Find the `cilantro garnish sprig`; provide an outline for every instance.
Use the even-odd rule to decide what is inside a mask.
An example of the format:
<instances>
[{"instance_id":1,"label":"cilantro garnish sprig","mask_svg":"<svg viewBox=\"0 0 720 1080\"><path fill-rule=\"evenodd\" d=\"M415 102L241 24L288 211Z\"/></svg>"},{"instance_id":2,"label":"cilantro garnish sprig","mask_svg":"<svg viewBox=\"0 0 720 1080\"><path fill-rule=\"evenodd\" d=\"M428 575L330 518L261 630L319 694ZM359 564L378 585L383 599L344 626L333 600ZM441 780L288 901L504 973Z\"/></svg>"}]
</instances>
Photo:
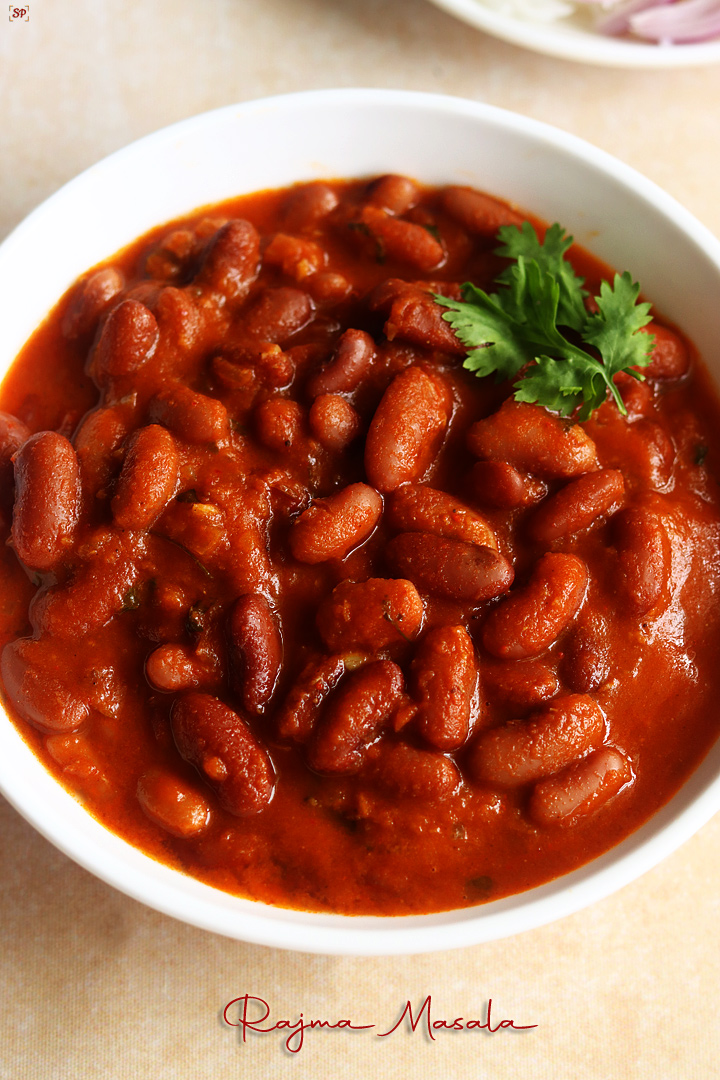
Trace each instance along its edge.
<instances>
[{"instance_id":1,"label":"cilantro garnish sprig","mask_svg":"<svg viewBox=\"0 0 720 1080\"><path fill-rule=\"evenodd\" d=\"M585 420L606 400L608 389L624 416L627 411L612 378L622 370L642 381L645 377L634 368L648 365L654 342L653 335L637 332L650 322L650 303L638 303L639 287L628 272L615 275L612 285L603 280L595 300L597 311L587 311L584 283L565 256L573 240L558 223L550 227L541 243L532 225L525 221L522 226L502 226L497 233L502 244L495 253L513 261L496 279L498 289L490 294L470 283L464 283L460 302L437 294L434 299L447 310L442 314L468 352L463 365L480 377L495 374L496 382L522 375L514 384L516 400L539 404L566 416L579 409L578 419Z\"/></svg>"}]
</instances>

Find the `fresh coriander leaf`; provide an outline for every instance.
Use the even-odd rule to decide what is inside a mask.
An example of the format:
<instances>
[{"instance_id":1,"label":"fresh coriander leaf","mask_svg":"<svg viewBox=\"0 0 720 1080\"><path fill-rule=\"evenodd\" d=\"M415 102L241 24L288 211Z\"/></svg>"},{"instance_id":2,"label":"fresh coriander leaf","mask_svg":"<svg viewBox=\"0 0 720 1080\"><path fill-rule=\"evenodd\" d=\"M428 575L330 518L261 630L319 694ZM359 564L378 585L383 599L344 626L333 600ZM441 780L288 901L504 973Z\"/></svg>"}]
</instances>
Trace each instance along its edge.
<instances>
[{"instance_id":1,"label":"fresh coriander leaf","mask_svg":"<svg viewBox=\"0 0 720 1080\"><path fill-rule=\"evenodd\" d=\"M562 272L565 261L564 256L571 246L573 238L565 235L564 229L556 222L546 230L544 241L540 241L536 231L529 221L524 221L521 226L511 225L501 226L498 230L498 237L502 245L495 249L495 253L506 258L515 260L521 257L534 260L553 274L558 275Z\"/></svg>"},{"instance_id":2,"label":"fresh coriander leaf","mask_svg":"<svg viewBox=\"0 0 720 1080\"><path fill-rule=\"evenodd\" d=\"M582 379L578 379L565 361L559 361L547 356L541 356L528 371L525 377L515 383L515 399L522 402L541 403L547 408L566 416L572 414L583 401L582 391L583 387Z\"/></svg>"},{"instance_id":3,"label":"fresh coriander leaf","mask_svg":"<svg viewBox=\"0 0 720 1080\"><path fill-rule=\"evenodd\" d=\"M511 271L509 286L498 295L511 316L522 328L522 332L527 345L553 349L562 352L570 346L558 329L556 323L559 298L559 286L556 280L539 266L537 262L520 257Z\"/></svg>"},{"instance_id":4,"label":"fresh coriander leaf","mask_svg":"<svg viewBox=\"0 0 720 1080\"><path fill-rule=\"evenodd\" d=\"M605 401L609 387L624 412L624 406L614 385L609 384L603 365L589 355L579 350L565 359L555 359L545 356L538 358L537 362L529 368L526 377L515 384L516 399L540 404L567 417L580 407L579 420L585 420Z\"/></svg>"},{"instance_id":5,"label":"fresh coriander leaf","mask_svg":"<svg viewBox=\"0 0 720 1080\"><path fill-rule=\"evenodd\" d=\"M513 377L528 361L525 340L516 323L503 309L495 297L490 297L482 290L469 283L462 288L463 301L457 301L435 294L435 300L448 309L443 316L468 351L464 366L481 377L495 373L497 381Z\"/></svg>"},{"instance_id":6,"label":"fresh coriander leaf","mask_svg":"<svg viewBox=\"0 0 720 1080\"><path fill-rule=\"evenodd\" d=\"M462 286L462 302L436 296L438 302L450 308L443 316L469 351L464 366L479 376L495 373L498 382L512 377L528 364L542 356L560 358L575 356L582 359L590 359L562 336L556 324L560 290L558 282L534 260L519 256L515 265L507 269L505 286L492 296L468 282ZM539 402L545 404L541 394Z\"/></svg>"},{"instance_id":7,"label":"fresh coriander leaf","mask_svg":"<svg viewBox=\"0 0 720 1080\"><path fill-rule=\"evenodd\" d=\"M541 244L529 222L521 227L505 226L498 231L503 244L496 252L515 261L497 278L498 290L491 295L469 282L463 285L461 302L435 295L436 301L448 309L442 314L469 353L463 365L480 376L495 374L498 381L523 373L514 385L516 400L536 403L567 416L579 409L579 420L586 420L611 394L623 416L627 411L613 380L616 373L624 370L639 380L645 378L635 369L648 363L653 341L652 335L638 332L650 321L648 303L637 304L639 287L627 272L616 276L612 285L602 282L595 314L587 313L584 301L587 294L565 255L572 242L560 225L550 226ZM572 340L564 335L563 326L573 332Z\"/></svg>"},{"instance_id":8,"label":"fresh coriander leaf","mask_svg":"<svg viewBox=\"0 0 720 1080\"><path fill-rule=\"evenodd\" d=\"M497 381L512 377L535 356L536 348L551 348L562 351L571 347L556 328L556 316L560 290L552 275L542 270L534 260L527 261L522 255L507 274L507 286L491 296L469 282L462 286L463 301L454 301L436 294L435 299L449 310L442 317L450 323L456 335L470 351L464 365L479 376L496 373Z\"/></svg>"},{"instance_id":9,"label":"fresh coriander leaf","mask_svg":"<svg viewBox=\"0 0 720 1080\"><path fill-rule=\"evenodd\" d=\"M629 366L646 366L650 361L650 351L654 346L654 338L646 334L638 334L639 330L650 322L650 304L645 302L638 304L639 285L633 282L630 274L626 271L621 275L615 274L612 287L605 281L601 282L600 294L596 299L599 311L593 315L588 315L582 331L583 340L598 349L610 377Z\"/></svg>"},{"instance_id":10,"label":"fresh coriander leaf","mask_svg":"<svg viewBox=\"0 0 720 1080\"><path fill-rule=\"evenodd\" d=\"M494 252L506 258L531 260L557 281L559 289L558 312L558 323L579 331L583 325L586 315L584 299L588 294L582 287L585 280L576 275L573 266L563 257L573 243L573 237L566 235L563 227L556 223L549 227L541 244L534 227L528 222L523 222L522 226L502 226L498 231L498 237L504 242ZM513 268L509 267L500 274L496 280L500 284L507 284Z\"/></svg>"}]
</instances>

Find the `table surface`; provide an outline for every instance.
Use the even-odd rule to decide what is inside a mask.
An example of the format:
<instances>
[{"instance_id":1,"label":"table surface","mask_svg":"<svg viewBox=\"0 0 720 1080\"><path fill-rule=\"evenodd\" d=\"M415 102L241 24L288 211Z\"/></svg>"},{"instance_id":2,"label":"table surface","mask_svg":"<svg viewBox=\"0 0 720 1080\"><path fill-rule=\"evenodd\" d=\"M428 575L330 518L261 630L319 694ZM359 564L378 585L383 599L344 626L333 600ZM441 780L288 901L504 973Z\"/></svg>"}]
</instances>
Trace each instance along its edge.
<instances>
[{"instance_id":1,"label":"table surface","mask_svg":"<svg viewBox=\"0 0 720 1080\"><path fill-rule=\"evenodd\" d=\"M0 1026L0 1078L62 1078L262 1078L287 1072L321 1079L374 1075L384 1080L411 1076L508 1079L712 1078L720 1075L720 1039L714 998L720 972L718 941L720 817L646 877L578 915L505 941L451 952L390 960L314 957L228 941L153 912L101 883L58 853L0 799L0 961L5 991ZM459 95L513 109L583 136L656 180L720 236L720 66L662 72L639 72L586 67L526 52L471 30L422 0L156 0L147 5L121 0L30 0L28 21L0 21L0 238L61 184L109 152L168 123L228 103L299 89L345 86L395 87ZM287 1053L280 1033L250 1036L245 1044L221 1021L224 1004L247 993L267 1000L274 1020L319 1019L377 1025L373 1031L312 1030L298 1053ZM439 1031L434 1041L404 1024L390 1038L375 1037L395 1024L408 1000L416 1011L430 994L434 1019L483 1018L490 998L494 1017L537 1026L530 1031Z\"/></svg>"}]
</instances>

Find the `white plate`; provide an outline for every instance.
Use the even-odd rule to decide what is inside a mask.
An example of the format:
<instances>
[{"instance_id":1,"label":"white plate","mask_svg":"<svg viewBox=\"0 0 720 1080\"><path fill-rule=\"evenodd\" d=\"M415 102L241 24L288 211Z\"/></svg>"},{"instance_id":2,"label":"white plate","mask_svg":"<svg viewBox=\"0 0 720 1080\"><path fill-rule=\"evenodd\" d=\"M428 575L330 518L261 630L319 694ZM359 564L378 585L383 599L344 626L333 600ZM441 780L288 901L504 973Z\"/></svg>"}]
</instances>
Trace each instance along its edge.
<instances>
[{"instance_id":1,"label":"white plate","mask_svg":"<svg viewBox=\"0 0 720 1080\"><path fill-rule=\"evenodd\" d=\"M692 337L720 380L720 243L682 207L635 171L581 140L540 123L492 107L449 97L380 90L317 91L247 103L196 117L141 140L80 175L30 215L0 247L0 294L4 301L0 327L0 376L4 375L20 347L76 276L157 224L233 195L319 177L358 177L389 171L406 173L431 184L471 184L504 197L550 221L561 221L580 243L617 269L630 269L662 312ZM591 864L545 886L483 906L422 917L358 918L287 911L229 896L155 862L100 826L45 770L7 718L0 711L0 790L35 827L79 864L132 897L191 924L243 940L312 952L354 954L397 954L446 949L499 938L555 920L611 893L654 865L696 831L720 806L720 743L675 798L638 832Z\"/></svg>"},{"instance_id":2,"label":"white plate","mask_svg":"<svg viewBox=\"0 0 720 1080\"><path fill-rule=\"evenodd\" d=\"M720 61L720 40L684 45L662 45L606 36L585 28L583 19L572 17L551 22L534 22L504 14L485 6L481 0L429 0L435 5L478 29L508 42L548 55L591 64L636 68L660 68L694 66Z\"/></svg>"}]
</instances>

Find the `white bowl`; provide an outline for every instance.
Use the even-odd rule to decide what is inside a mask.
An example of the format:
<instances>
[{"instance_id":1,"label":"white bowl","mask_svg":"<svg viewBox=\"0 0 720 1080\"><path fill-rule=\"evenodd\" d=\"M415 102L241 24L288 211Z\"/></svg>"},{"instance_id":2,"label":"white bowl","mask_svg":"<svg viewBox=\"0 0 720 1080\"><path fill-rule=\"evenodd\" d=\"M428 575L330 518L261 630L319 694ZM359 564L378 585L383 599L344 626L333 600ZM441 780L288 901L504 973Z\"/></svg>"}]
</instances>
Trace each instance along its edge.
<instances>
[{"instance_id":1,"label":"white bowl","mask_svg":"<svg viewBox=\"0 0 720 1080\"><path fill-rule=\"evenodd\" d=\"M664 68L694 66L720 61L720 40L678 45L655 44L634 39L608 36L592 31L588 16L583 17L583 13L553 22L533 21L500 12L485 6L481 0L430 0L434 4L467 23L491 35L519 46L564 59L599 65L634 68Z\"/></svg>"},{"instance_id":2,"label":"white bowl","mask_svg":"<svg viewBox=\"0 0 720 1080\"><path fill-rule=\"evenodd\" d=\"M477 103L441 96L377 90L341 90L304 93L228 107L181 123L135 143L85 172L33 212L0 247L0 294L4 300L0 334L0 376L5 373L20 347L76 276L157 224L232 195L319 177L357 177L388 171L403 172L429 183L472 184L510 200L546 220L562 222L581 244L618 269L629 268L664 315L688 333L720 378L720 243L675 201L630 168L575 137L523 117ZM674 799L632 836L591 864L542 887L483 906L422 917L369 918L311 914L276 908L226 895L150 859L99 825L44 769L6 717L0 713L0 788L13 805L50 841L88 870L136 899L194 925L246 941L321 953L392 954L447 949L499 938L549 922L604 897L650 868L695 832L720 806L720 742Z\"/></svg>"}]
</instances>

